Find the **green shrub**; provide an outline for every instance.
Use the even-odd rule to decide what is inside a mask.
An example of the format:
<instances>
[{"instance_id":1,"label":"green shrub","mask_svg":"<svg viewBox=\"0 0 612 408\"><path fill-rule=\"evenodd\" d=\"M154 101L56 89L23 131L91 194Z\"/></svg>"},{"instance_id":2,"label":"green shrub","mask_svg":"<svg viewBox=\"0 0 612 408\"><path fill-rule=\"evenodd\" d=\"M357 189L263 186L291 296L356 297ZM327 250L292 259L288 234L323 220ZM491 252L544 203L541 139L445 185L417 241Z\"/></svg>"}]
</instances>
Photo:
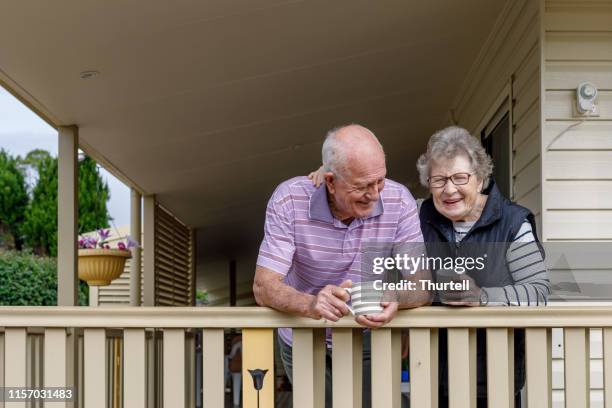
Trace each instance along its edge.
<instances>
[{"instance_id":1,"label":"green shrub","mask_svg":"<svg viewBox=\"0 0 612 408\"><path fill-rule=\"evenodd\" d=\"M25 179L23 170L19 166L18 161L4 150L0 148L0 247L21 249L22 245L22 240L20 228L24 220L26 208L28 204L28 198Z\"/></svg>"},{"instance_id":2,"label":"green shrub","mask_svg":"<svg viewBox=\"0 0 612 408\"><path fill-rule=\"evenodd\" d=\"M57 267L55 258L40 257L24 252L7 251L0 253L0 306L52 306L57 305ZM79 282L79 305L84 306L88 305L88 286L83 282Z\"/></svg>"}]
</instances>

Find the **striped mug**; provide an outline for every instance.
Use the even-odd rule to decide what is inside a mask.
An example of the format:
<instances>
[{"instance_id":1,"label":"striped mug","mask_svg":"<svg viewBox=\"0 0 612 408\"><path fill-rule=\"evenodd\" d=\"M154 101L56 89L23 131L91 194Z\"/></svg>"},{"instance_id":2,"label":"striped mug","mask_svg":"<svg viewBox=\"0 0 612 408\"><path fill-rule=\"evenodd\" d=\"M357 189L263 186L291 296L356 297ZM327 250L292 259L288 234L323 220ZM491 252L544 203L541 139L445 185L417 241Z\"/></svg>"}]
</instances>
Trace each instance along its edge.
<instances>
[{"instance_id":1,"label":"striped mug","mask_svg":"<svg viewBox=\"0 0 612 408\"><path fill-rule=\"evenodd\" d=\"M350 305L348 305L349 311L356 316L382 313L383 309L381 302L383 295L383 290L375 289L374 282L360 282L354 284L349 288L344 288L350 297Z\"/></svg>"}]
</instances>

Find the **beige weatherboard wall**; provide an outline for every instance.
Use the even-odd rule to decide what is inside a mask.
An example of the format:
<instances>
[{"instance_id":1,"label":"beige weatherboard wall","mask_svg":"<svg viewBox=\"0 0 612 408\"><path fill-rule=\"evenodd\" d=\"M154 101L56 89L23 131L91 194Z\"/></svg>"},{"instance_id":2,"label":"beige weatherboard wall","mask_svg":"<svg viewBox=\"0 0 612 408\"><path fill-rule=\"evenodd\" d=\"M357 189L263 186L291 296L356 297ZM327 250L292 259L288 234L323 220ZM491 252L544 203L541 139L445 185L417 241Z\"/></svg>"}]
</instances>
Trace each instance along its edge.
<instances>
[{"instance_id":1,"label":"beige weatherboard wall","mask_svg":"<svg viewBox=\"0 0 612 408\"><path fill-rule=\"evenodd\" d=\"M511 124L512 166L512 199L535 213L539 233L542 241L612 241L612 1L509 1L471 71L451 111L451 119L477 135L504 109L508 110ZM552 369L553 407L564 407L567 381L574 381L565 370L564 350L567 334L561 329L552 329ZM590 360L588 368L591 407L603 407L603 354L601 329L592 329L588 340ZM575 115L575 88L583 81L593 82L599 89L598 116L590 118ZM574 272L610 274L610 262L595 262L591 259L571 266L578 268Z\"/></svg>"},{"instance_id":2,"label":"beige weatherboard wall","mask_svg":"<svg viewBox=\"0 0 612 408\"><path fill-rule=\"evenodd\" d=\"M512 143L512 196L513 200L530 209L536 217L537 223L541 231L541 198L540 123L540 14L538 2L534 0L508 1L495 26L470 72L451 110L451 119L478 136L500 110L506 109L509 114L511 126L510 132Z\"/></svg>"},{"instance_id":3,"label":"beige weatherboard wall","mask_svg":"<svg viewBox=\"0 0 612 408\"><path fill-rule=\"evenodd\" d=\"M544 147L544 189L543 194L545 239L550 240L612 240L612 1L546 1L544 20L544 119L543 143ZM574 107L576 103L575 91L580 82L590 81L599 89L598 104L598 116L588 117L576 114Z\"/></svg>"},{"instance_id":4,"label":"beige weatherboard wall","mask_svg":"<svg viewBox=\"0 0 612 408\"><path fill-rule=\"evenodd\" d=\"M543 191L542 202L544 237L548 242L565 241L612 241L612 1L545 1L543 21L543 111L542 120L543 126L542 143ZM592 407L602 407L604 398L603 385L602 334L600 330L590 330L590 401ZM553 400L556 406L562 406L564 398L563 388L568 380L563 359L565 340L560 330L554 330L553 335ZM593 83L599 90L597 116L585 117L576 113L576 87L586 81ZM575 274L608 275L612 272L611 263L577 257L575 261Z\"/></svg>"}]
</instances>

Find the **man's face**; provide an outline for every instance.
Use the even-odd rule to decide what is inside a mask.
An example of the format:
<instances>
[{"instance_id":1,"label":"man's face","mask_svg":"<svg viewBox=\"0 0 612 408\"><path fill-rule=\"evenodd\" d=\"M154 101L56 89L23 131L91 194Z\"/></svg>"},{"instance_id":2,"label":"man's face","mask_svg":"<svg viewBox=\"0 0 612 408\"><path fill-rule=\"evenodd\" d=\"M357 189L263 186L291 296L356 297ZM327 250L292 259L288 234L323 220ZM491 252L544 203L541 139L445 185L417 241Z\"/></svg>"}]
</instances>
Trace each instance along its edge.
<instances>
[{"instance_id":1,"label":"man's face","mask_svg":"<svg viewBox=\"0 0 612 408\"><path fill-rule=\"evenodd\" d=\"M327 186L330 193L338 216L342 219L351 218L361 218L369 216L373 211L377 201L380 199L380 193L384 187L386 172L386 164L383 152L375 152L359 160L352 160L339 178L330 173L326 176Z\"/></svg>"}]
</instances>

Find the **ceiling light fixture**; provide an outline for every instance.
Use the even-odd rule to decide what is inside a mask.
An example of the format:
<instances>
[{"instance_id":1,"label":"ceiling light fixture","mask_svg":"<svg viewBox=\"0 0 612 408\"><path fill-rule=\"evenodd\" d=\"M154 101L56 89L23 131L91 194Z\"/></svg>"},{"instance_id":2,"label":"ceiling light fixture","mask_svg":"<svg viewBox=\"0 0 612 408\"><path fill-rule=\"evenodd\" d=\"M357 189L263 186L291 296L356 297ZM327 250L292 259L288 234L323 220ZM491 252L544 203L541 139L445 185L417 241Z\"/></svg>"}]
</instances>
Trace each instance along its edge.
<instances>
[{"instance_id":1,"label":"ceiling light fixture","mask_svg":"<svg viewBox=\"0 0 612 408\"><path fill-rule=\"evenodd\" d=\"M99 71L91 70L87 71L84 71L80 73L80 78L83 79L90 79L98 76L100 73Z\"/></svg>"}]
</instances>

